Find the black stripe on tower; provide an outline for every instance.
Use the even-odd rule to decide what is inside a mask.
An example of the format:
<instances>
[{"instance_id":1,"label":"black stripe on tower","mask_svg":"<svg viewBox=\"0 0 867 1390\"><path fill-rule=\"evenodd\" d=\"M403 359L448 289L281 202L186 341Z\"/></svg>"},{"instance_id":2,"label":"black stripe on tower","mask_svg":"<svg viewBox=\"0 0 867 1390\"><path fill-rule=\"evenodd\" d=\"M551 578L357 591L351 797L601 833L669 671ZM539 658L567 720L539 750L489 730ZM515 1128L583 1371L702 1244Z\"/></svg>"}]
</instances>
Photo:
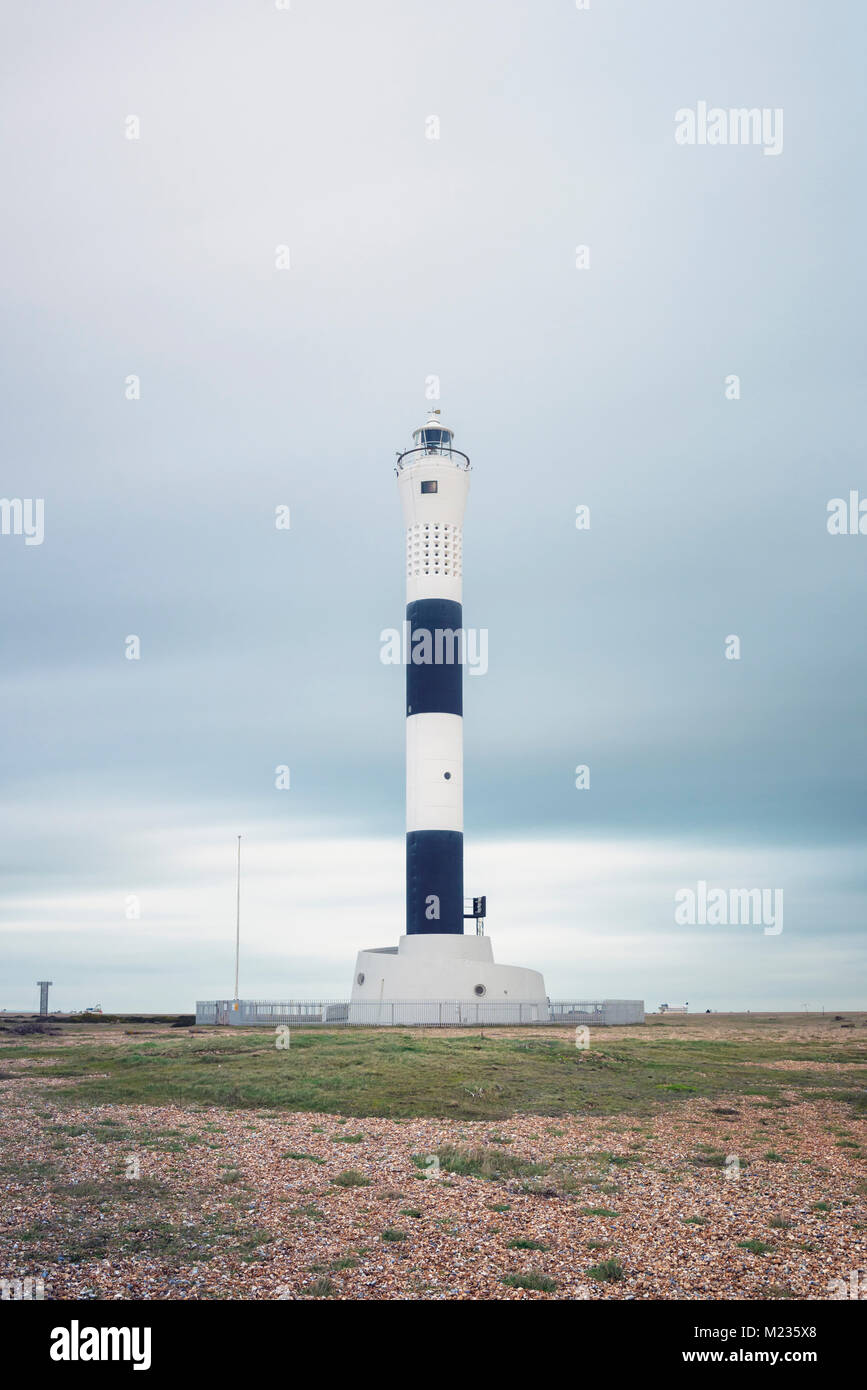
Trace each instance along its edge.
<instances>
[{"instance_id":1,"label":"black stripe on tower","mask_svg":"<svg viewBox=\"0 0 867 1390\"><path fill-rule=\"evenodd\" d=\"M462 716L462 671L460 638L462 605L452 600L432 598L411 602L407 607L409 638L406 684L407 716L429 713L443 713ZM463 834L459 831L420 828L407 833L406 866L406 934L463 934ZM414 634L423 631L428 634L428 661L412 662ZM431 915L433 898L436 902L436 914Z\"/></svg>"},{"instance_id":2,"label":"black stripe on tower","mask_svg":"<svg viewBox=\"0 0 867 1390\"><path fill-rule=\"evenodd\" d=\"M407 833L406 864L406 934L463 934L463 836L461 832L438 830L418 830ZM432 895L437 899L436 909L438 916L430 917Z\"/></svg>"},{"instance_id":3,"label":"black stripe on tower","mask_svg":"<svg viewBox=\"0 0 867 1390\"><path fill-rule=\"evenodd\" d=\"M406 673L406 693L407 715L426 713L444 713L462 716L462 678L461 645L462 605L452 600L429 598L408 603L406 612L409 634ZM428 634L429 662L413 662L413 634L423 632ZM451 654L453 661L435 659L439 653L441 657ZM437 648L437 635L442 634Z\"/></svg>"}]
</instances>

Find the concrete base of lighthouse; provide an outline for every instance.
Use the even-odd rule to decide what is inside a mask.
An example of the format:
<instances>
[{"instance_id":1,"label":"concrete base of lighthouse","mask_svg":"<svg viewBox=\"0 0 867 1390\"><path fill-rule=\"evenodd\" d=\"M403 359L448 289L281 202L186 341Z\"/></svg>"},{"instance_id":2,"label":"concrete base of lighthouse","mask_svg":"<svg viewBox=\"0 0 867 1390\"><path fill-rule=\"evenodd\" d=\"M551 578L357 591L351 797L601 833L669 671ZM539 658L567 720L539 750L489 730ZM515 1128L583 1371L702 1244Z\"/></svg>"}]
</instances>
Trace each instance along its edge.
<instances>
[{"instance_id":1,"label":"concrete base of lighthouse","mask_svg":"<svg viewBox=\"0 0 867 1390\"><path fill-rule=\"evenodd\" d=\"M458 1024L477 1021L487 1023L528 1023L549 1021L549 1010L542 973L526 968L495 963L490 939L484 936L453 934L420 934L401 937L398 947L365 949L358 953L349 1008L350 1023L419 1025Z\"/></svg>"}]
</instances>

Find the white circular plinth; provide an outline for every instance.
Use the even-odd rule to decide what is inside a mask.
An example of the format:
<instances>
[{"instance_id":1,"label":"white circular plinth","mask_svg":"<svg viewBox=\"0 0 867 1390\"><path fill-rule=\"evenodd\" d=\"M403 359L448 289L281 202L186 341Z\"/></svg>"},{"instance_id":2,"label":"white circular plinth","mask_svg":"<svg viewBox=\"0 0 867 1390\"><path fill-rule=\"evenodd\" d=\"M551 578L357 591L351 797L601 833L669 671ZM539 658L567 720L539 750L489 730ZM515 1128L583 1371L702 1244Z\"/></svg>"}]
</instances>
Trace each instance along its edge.
<instances>
[{"instance_id":1,"label":"white circular plinth","mask_svg":"<svg viewBox=\"0 0 867 1390\"><path fill-rule=\"evenodd\" d=\"M459 1010L455 1021L464 1021L460 1010L477 1005L484 1022L548 1022L548 1005L542 973L526 968L495 963L490 938L471 935L423 934L401 937L398 947L362 950L357 957L350 1004L350 1021L361 1023L398 1023L422 1025L431 1021L430 1007L447 1010L441 1021L451 1021L450 1007Z\"/></svg>"}]
</instances>

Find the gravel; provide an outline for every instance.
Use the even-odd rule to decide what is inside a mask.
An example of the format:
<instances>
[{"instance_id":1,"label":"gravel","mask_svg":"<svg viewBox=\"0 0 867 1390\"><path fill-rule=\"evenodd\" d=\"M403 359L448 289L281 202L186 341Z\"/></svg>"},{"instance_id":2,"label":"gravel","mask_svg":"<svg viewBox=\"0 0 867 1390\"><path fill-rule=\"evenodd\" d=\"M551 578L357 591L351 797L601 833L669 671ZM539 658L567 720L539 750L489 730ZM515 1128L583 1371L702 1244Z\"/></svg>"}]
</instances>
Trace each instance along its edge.
<instances>
[{"instance_id":1,"label":"gravel","mask_svg":"<svg viewBox=\"0 0 867 1390\"><path fill-rule=\"evenodd\" d=\"M165 1106L55 1107L51 1079L20 1076L0 1083L3 1123L0 1157L0 1278L42 1277L50 1299L296 1299L316 1295L343 1299L829 1299L833 1282L859 1270L867 1293L867 1171L864 1121L836 1101L786 1102L778 1108L753 1099L691 1100L657 1118L516 1116L506 1121L395 1120ZM494 1179L424 1168L442 1146L491 1151L548 1166L543 1176ZM505 1275L542 1276L557 1286L548 1292L503 1284ZM603 1283L587 1272L607 1260L617 1260L624 1277ZM351 1169L367 1183L342 1187L333 1180ZM175 1245L169 1258L153 1239L158 1229ZM762 1255L738 1247L757 1239L771 1248ZM739 1177L727 1177L726 1157L739 1159ZM515 1240L538 1242L544 1249L509 1248ZM865 1147L840 1147L840 1130ZM138 1177L125 1177L129 1157L136 1158ZM111 1121L127 1137L110 1142ZM384 1230L404 1232L406 1239L382 1238ZM792 1225L771 1228L771 1217L785 1218ZM357 1142L336 1143L341 1135L363 1135ZM722 1105L738 1114L714 1114Z\"/></svg>"}]
</instances>

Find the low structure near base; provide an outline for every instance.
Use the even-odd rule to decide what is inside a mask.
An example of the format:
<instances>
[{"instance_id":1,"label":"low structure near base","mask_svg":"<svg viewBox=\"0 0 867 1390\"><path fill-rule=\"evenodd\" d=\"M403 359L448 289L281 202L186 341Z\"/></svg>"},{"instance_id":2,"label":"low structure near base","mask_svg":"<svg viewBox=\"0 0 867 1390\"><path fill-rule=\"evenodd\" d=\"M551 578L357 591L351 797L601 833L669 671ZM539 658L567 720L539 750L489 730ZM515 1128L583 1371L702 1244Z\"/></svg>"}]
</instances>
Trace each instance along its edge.
<instances>
[{"instance_id":1,"label":"low structure near base","mask_svg":"<svg viewBox=\"0 0 867 1390\"><path fill-rule=\"evenodd\" d=\"M437 1027L539 1024L575 1027L596 1027L634 1025L644 1023L644 1000L550 1001L542 1011L538 1002L440 999L408 1000L382 998L368 1001L326 1000L236 1000L198 1001L196 1005L196 1023L201 1026L223 1025L268 1028L412 1026Z\"/></svg>"},{"instance_id":2,"label":"low structure near base","mask_svg":"<svg viewBox=\"0 0 867 1390\"><path fill-rule=\"evenodd\" d=\"M495 963L490 938L480 935L444 934L418 934L401 936L398 947L365 949L358 953L350 1003L350 1022L371 1013L370 1006L385 1001L401 1001L402 1007L394 1021L410 1025L425 1021L426 1011L417 1007L431 1001L450 1001L458 1006L486 1004L486 1022L515 1022L515 1006L522 1006L522 1022L547 1022L549 1007L542 974L534 970Z\"/></svg>"}]
</instances>

